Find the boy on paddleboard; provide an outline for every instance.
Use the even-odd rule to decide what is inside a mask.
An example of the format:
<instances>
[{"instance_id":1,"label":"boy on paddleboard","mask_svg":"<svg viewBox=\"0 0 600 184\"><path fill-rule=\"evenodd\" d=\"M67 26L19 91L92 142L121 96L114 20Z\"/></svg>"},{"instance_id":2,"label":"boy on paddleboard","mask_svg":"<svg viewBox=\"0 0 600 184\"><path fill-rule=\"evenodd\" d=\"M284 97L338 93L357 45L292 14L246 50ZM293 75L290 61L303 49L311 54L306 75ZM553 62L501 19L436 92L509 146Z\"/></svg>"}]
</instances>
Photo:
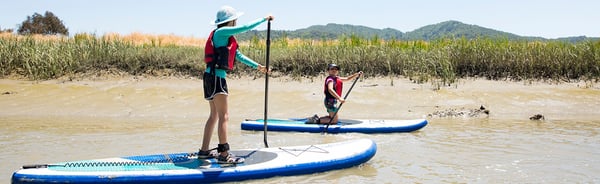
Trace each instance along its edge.
<instances>
[{"instance_id":1,"label":"boy on paddleboard","mask_svg":"<svg viewBox=\"0 0 600 184\"><path fill-rule=\"evenodd\" d=\"M327 109L328 115L320 118L316 115L308 119L307 123L318 123L325 124L329 123L333 124L337 124L339 115L339 113L335 113L339 110L338 100L340 103L340 105L346 101L342 98L342 94L343 82L351 80L363 74L362 70L347 77L342 77L338 76L340 68L338 65L332 63L328 65L327 69L329 76L325 79L324 90L325 97L324 102L325 108ZM335 115L333 120L330 118Z\"/></svg>"},{"instance_id":2,"label":"boy on paddleboard","mask_svg":"<svg viewBox=\"0 0 600 184\"><path fill-rule=\"evenodd\" d=\"M228 111L228 90L226 80L227 71L232 70L236 59L241 62L264 73L270 71L264 66L257 63L240 52L236 41L234 35L248 31L267 21L273 20L273 16L269 15L263 18L257 19L245 25L236 26L236 20L244 13L238 12L233 8L228 6L224 6L217 12L214 24L218 27L210 33L205 49L205 62L207 66L203 76L204 98L209 101L210 109L210 115L206 122L204 130L202 145L198 154L198 158L203 159L216 157L220 163L243 163L244 159L229 153L230 148L227 139L227 126L229 118ZM218 124L218 133L219 143L217 148L209 150L209 146L214 127Z\"/></svg>"}]
</instances>

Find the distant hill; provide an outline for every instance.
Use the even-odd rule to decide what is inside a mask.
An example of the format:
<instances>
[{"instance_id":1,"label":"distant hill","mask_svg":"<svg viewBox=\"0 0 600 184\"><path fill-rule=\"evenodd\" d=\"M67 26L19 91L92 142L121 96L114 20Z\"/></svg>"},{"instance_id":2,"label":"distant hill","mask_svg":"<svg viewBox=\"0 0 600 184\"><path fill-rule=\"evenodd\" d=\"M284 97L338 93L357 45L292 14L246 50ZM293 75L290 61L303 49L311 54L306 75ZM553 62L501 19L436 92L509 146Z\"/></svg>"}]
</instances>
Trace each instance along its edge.
<instances>
[{"instance_id":1,"label":"distant hill","mask_svg":"<svg viewBox=\"0 0 600 184\"><path fill-rule=\"evenodd\" d=\"M278 38L284 36L291 38L314 39L323 39L328 40L340 38L340 36L344 35L348 36L353 35L358 36L362 38L372 38L377 35L379 38L387 40L396 39L402 39L403 33L395 29L388 28L384 29L377 29L364 26L351 25L347 24L339 24L331 23L326 25L314 25L307 28L299 29L292 31L286 31L272 30L271 32L272 38ZM258 31L255 30L236 36L237 39L244 40L248 40L255 36L262 39L266 35L265 31Z\"/></svg>"},{"instance_id":2,"label":"distant hill","mask_svg":"<svg viewBox=\"0 0 600 184\"><path fill-rule=\"evenodd\" d=\"M325 25L314 25L307 28L299 29L291 31L273 30L271 32L272 40L283 37L321 40L323 39L328 40L340 38L342 35L348 36L352 35L368 39L372 38L376 36L381 39L388 40L396 39L401 40L433 40L441 38L456 37L462 37L470 39L479 37L498 38L513 40L552 40L547 38L537 37L522 36L511 33L496 30L475 25L466 24L458 21L451 21L453 20L425 26L409 32L404 33L398 30L390 28L381 29L377 29L364 26L344 24L338 24L332 23ZM266 31L259 31L253 30L235 37L240 40L249 40L255 37L264 39L266 35ZM574 42L582 41L587 39L600 40L600 38L587 37L583 36L569 37L554 39L555 40Z\"/></svg>"},{"instance_id":3,"label":"distant hill","mask_svg":"<svg viewBox=\"0 0 600 184\"><path fill-rule=\"evenodd\" d=\"M479 37L498 38L504 38L512 40L523 39L544 39L540 37L524 37L514 34L487 28L475 25L464 24L464 23L457 21L446 21L439 23L425 26L410 32L407 32L403 39L410 40L432 40L441 38L454 37L464 37L470 39Z\"/></svg>"},{"instance_id":4,"label":"distant hill","mask_svg":"<svg viewBox=\"0 0 600 184\"><path fill-rule=\"evenodd\" d=\"M382 39L388 40L391 39L400 39L404 36L402 32L394 29L389 28L383 29L377 29L364 26L358 26L346 24L337 24L332 23L325 25L317 25L311 26L307 28L301 29L288 33L288 37L295 38L297 33L298 38L305 38L308 36L314 35L323 36L320 38L334 39L339 38L340 35L355 35L366 38L371 38L377 36Z\"/></svg>"}]
</instances>

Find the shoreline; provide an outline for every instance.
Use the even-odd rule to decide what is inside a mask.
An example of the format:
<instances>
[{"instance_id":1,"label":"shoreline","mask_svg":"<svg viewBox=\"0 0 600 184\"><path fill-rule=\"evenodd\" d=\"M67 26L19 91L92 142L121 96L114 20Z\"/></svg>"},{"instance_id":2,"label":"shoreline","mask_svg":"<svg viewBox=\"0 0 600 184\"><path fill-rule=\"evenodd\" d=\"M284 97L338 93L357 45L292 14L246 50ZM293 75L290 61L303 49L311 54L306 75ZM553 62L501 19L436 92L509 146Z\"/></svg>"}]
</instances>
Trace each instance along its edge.
<instances>
[{"instance_id":1,"label":"shoreline","mask_svg":"<svg viewBox=\"0 0 600 184\"><path fill-rule=\"evenodd\" d=\"M349 97L349 102L343 113L347 118L401 119L424 118L428 119L447 118L479 118L512 119L528 121L530 117L539 114L545 116L545 121L556 120L600 120L600 114L594 110L600 109L600 87L599 83L583 82L556 83L540 81L500 81L481 79L461 79L448 86L441 86L431 83L417 84L404 77L372 77L360 79ZM101 75L93 78L63 79L35 81L8 79L0 79L0 105L6 107L0 114L4 117L86 117L123 118L204 119L207 111L206 102L202 97L202 80L194 77L166 76L167 77L141 76ZM304 78L284 77L269 78L269 108L284 110L272 112L274 117L294 117L322 113L322 88L321 83L324 77ZM230 109L233 119L241 119L254 116L262 111L256 110L257 106L264 104L264 76L233 76L228 79L231 95L230 101L237 106ZM364 114L364 108L379 112ZM350 83L344 87L344 93L348 90ZM490 113L485 114L482 106Z\"/></svg>"},{"instance_id":2,"label":"shoreline","mask_svg":"<svg viewBox=\"0 0 600 184\"><path fill-rule=\"evenodd\" d=\"M136 75L114 68L74 73L64 75L60 77L51 79L31 79L23 75L15 74L14 73L1 77L0 80L12 80L36 82L53 81L69 82L80 81L92 81L115 80L131 79L140 80L167 80L190 79L201 79L201 74L195 76L173 71L166 69L149 71ZM447 87L454 86L462 81L468 81L479 80L503 82L510 82L528 84L577 84L584 87L600 89L600 79L553 79L549 78L543 79L532 79L514 80L510 78L498 79L487 79L484 77L465 77L461 78L456 78L456 82L449 84L445 84ZM423 84L431 84L440 87L444 87L444 84L434 84L440 83L441 79L432 78L424 82L418 82L405 76L399 75L390 76L377 75L369 76L369 74L365 77L361 77L361 80L391 80L392 83L397 80L409 80L414 83ZM311 81L315 79L323 79L327 76L326 72L321 72L315 76L293 76L275 71L270 74L270 79L280 79L286 81ZM260 78L264 78L264 74L256 72L250 74L242 72L234 74L228 74L228 79L243 79L250 78L255 79ZM344 72L339 75L344 76L348 73Z\"/></svg>"}]
</instances>

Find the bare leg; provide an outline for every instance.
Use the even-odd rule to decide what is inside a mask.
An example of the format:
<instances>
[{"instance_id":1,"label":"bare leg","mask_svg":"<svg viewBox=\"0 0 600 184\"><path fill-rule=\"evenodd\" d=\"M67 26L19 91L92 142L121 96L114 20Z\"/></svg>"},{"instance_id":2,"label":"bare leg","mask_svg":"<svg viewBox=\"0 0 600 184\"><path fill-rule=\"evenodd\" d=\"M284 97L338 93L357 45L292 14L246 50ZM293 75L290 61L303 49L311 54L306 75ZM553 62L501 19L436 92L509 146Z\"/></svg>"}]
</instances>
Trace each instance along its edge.
<instances>
[{"instance_id":1,"label":"bare leg","mask_svg":"<svg viewBox=\"0 0 600 184\"><path fill-rule=\"evenodd\" d=\"M216 94L214 98L214 102L217 113L218 119L218 130L219 144L223 144L228 143L227 134L227 126L229 118L228 111L228 102L227 95L223 94ZM221 152L221 155L225 156L228 155L228 152Z\"/></svg>"},{"instance_id":2,"label":"bare leg","mask_svg":"<svg viewBox=\"0 0 600 184\"><path fill-rule=\"evenodd\" d=\"M323 116L325 117L320 117L319 123L321 124L325 124L329 123L330 117L328 116Z\"/></svg>"},{"instance_id":3,"label":"bare leg","mask_svg":"<svg viewBox=\"0 0 600 184\"><path fill-rule=\"evenodd\" d=\"M206 152L209 148L210 142L215 125L219 119L216 108L214 100L210 100L212 101L209 101L210 108L210 112L209 117L206 122L204 130L202 145L201 150Z\"/></svg>"},{"instance_id":4,"label":"bare leg","mask_svg":"<svg viewBox=\"0 0 600 184\"><path fill-rule=\"evenodd\" d=\"M332 124L337 124L339 115L339 112L335 114L335 118L334 116L333 119ZM333 116L333 113L330 113L330 117Z\"/></svg>"},{"instance_id":5,"label":"bare leg","mask_svg":"<svg viewBox=\"0 0 600 184\"><path fill-rule=\"evenodd\" d=\"M336 124L338 120L339 113L337 114L336 115L332 121L331 118L335 113L336 112L329 112L329 115L324 117L321 117L320 119L320 123L323 124L328 124L330 121L331 119L331 124Z\"/></svg>"}]
</instances>

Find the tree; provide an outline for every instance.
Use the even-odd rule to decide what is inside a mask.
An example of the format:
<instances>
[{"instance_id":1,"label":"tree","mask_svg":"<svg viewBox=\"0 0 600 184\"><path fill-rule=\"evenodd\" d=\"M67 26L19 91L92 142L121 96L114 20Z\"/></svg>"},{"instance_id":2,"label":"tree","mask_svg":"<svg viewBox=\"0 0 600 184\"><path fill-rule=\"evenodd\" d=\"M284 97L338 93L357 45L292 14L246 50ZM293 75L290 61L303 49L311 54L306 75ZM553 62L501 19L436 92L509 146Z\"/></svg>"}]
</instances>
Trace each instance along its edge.
<instances>
[{"instance_id":1,"label":"tree","mask_svg":"<svg viewBox=\"0 0 600 184\"><path fill-rule=\"evenodd\" d=\"M28 16L26 20L22 23L17 31L20 34L42 34L47 35L51 34L54 35L59 34L68 35L68 29L64 25L62 21L51 12L48 11L47 10L43 16L35 12L32 16Z\"/></svg>"},{"instance_id":2,"label":"tree","mask_svg":"<svg viewBox=\"0 0 600 184\"><path fill-rule=\"evenodd\" d=\"M0 33L12 33L13 31L13 29L2 29L0 26Z\"/></svg>"}]
</instances>

